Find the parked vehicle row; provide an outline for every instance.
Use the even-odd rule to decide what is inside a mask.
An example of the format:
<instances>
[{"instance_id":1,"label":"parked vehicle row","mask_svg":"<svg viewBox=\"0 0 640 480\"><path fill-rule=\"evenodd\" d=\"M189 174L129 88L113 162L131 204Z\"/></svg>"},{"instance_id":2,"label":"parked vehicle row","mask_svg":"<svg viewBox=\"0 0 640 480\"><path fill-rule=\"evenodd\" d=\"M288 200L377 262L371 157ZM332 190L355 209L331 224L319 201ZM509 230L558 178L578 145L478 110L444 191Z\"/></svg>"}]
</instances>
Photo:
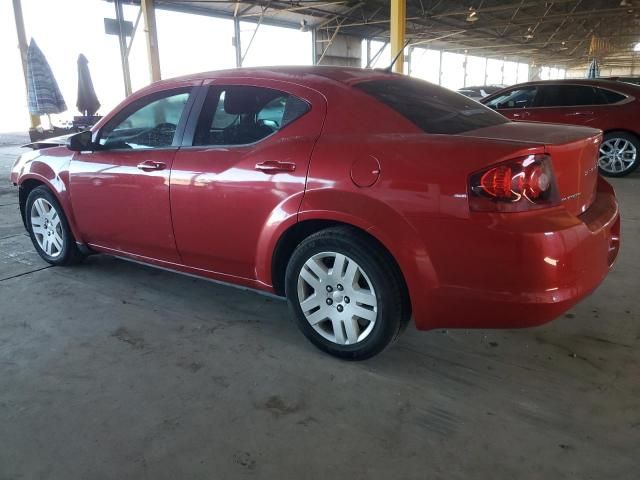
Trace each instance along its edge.
<instances>
[{"instance_id":1,"label":"parked vehicle row","mask_svg":"<svg viewBox=\"0 0 640 480\"><path fill-rule=\"evenodd\" d=\"M620 223L615 193L596 170L602 134L595 128L515 122L471 99L426 82L385 72L333 67L283 67L206 73L158 82L132 95L90 130L68 138L68 144L25 153L12 168L11 181L17 186L24 223L39 254L52 265L69 265L96 251L287 297L295 320L304 335L321 350L345 359L363 359L378 353L397 337L412 317L417 329L527 327L553 320L595 289L611 267L618 253ZM510 91L491 98L492 106L523 109L519 94Z\"/></svg>"},{"instance_id":2,"label":"parked vehicle row","mask_svg":"<svg viewBox=\"0 0 640 480\"><path fill-rule=\"evenodd\" d=\"M489 85L487 86L475 86L465 87L457 90L457 92L477 101L501 90L506 87L503 85Z\"/></svg>"},{"instance_id":3,"label":"parked vehicle row","mask_svg":"<svg viewBox=\"0 0 640 480\"><path fill-rule=\"evenodd\" d=\"M598 165L602 175L613 176L626 176L638 167L640 146L640 86L608 80L558 80L556 81L530 82L513 86L495 93L481 100L482 103L498 111L508 118L518 121L532 121L583 125L603 130L604 138L600 148Z\"/></svg>"}]
</instances>

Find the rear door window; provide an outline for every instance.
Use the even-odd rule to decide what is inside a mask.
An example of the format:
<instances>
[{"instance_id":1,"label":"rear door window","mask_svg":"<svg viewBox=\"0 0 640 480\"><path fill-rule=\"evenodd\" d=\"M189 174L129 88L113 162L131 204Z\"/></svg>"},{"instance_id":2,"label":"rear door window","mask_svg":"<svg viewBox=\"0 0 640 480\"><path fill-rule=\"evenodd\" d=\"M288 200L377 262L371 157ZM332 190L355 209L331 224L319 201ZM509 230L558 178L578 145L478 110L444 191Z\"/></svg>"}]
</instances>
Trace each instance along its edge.
<instances>
[{"instance_id":1,"label":"rear door window","mask_svg":"<svg viewBox=\"0 0 640 480\"><path fill-rule=\"evenodd\" d=\"M509 122L506 118L479 103L453 91L420 80L409 78L395 78L387 80L372 80L354 84L355 88L367 94L391 108L421 129L426 133L437 134L454 134L489 126L496 125Z\"/></svg>"},{"instance_id":2,"label":"rear door window","mask_svg":"<svg viewBox=\"0 0 640 480\"><path fill-rule=\"evenodd\" d=\"M619 93L609 90L601 88L597 88L599 103L602 104L614 104L620 102L626 98L625 96Z\"/></svg>"},{"instance_id":3,"label":"rear door window","mask_svg":"<svg viewBox=\"0 0 640 480\"><path fill-rule=\"evenodd\" d=\"M532 106L537 93L537 87L533 86L528 86L507 91L490 100L486 105L491 108L497 109L514 108L526 108Z\"/></svg>"},{"instance_id":4,"label":"rear door window","mask_svg":"<svg viewBox=\"0 0 640 480\"><path fill-rule=\"evenodd\" d=\"M554 107L577 106L595 105L599 103L595 88L590 86L578 85L545 85L540 88L540 93L536 102L536 106L545 107Z\"/></svg>"},{"instance_id":5,"label":"rear door window","mask_svg":"<svg viewBox=\"0 0 640 480\"><path fill-rule=\"evenodd\" d=\"M257 142L273 134L309 111L310 107L307 102L285 92L268 88L249 86L222 86L209 88L198 122L193 144L197 146L216 145L244 145Z\"/></svg>"}]
</instances>

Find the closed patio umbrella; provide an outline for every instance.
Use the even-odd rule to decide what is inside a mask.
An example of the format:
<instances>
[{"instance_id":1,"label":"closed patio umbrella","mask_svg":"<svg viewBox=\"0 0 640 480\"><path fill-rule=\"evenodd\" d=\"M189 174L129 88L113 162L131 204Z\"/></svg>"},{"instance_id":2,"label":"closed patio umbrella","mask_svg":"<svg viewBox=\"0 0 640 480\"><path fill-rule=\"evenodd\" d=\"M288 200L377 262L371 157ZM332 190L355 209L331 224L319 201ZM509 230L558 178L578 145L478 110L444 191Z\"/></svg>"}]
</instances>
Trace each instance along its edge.
<instances>
[{"instance_id":1,"label":"closed patio umbrella","mask_svg":"<svg viewBox=\"0 0 640 480\"><path fill-rule=\"evenodd\" d=\"M28 108L30 113L36 115L47 115L59 113L66 111L67 107L51 69L44 55L32 38L27 53L27 74L28 86L27 90L28 100Z\"/></svg>"},{"instance_id":2,"label":"closed patio umbrella","mask_svg":"<svg viewBox=\"0 0 640 480\"><path fill-rule=\"evenodd\" d=\"M77 62L78 68L78 89L76 106L81 113L86 116L94 116L101 104L100 103L95 92L90 72L88 66L88 60L83 54L79 54Z\"/></svg>"},{"instance_id":3,"label":"closed patio umbrella","mask_svg":"<svg viewBox=\"0 0 640 480\"><path fill-rule=\"evenodd\" d=\"M600 74L598 63L596 59L594 58L590 64L588 69L587 72L587 78L592 79L599 78Z\"/></svg>"}]
</instances>

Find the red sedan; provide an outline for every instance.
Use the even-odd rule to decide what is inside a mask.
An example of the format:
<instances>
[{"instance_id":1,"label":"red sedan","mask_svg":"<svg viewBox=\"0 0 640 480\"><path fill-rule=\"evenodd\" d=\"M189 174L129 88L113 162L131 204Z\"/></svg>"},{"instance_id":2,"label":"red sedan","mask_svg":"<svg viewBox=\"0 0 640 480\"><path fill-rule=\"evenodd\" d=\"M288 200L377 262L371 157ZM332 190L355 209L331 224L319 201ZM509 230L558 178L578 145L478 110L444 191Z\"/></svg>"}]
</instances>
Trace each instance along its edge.
<instances>
[{"instance_id":1,"label":"red sedan","mask_svg":"<svg viewBox=\"0 0 640 480\"><path fill-rule=\"evenodd\" d=\"M534 326L552 320L594 290L607 274L618 253L620 221L612 187L598 175L596 165L602 132L589 128L513 122L468 98L422 81L383 72L345 68L280 68L212 72L156 83L131 96L90 131L71 136L67 144L24 154L13 167L12 180L18 187L23 220L40 255L55 266L73 264L92 251L104 253L287 297L300 330L320 349L345 359L364 359L381 351L413 318L418 329Z\"/></svg>"},{"instance_id":2,"label":"red sedan","mask_svg":"<svg viewBox=\"0 0 640 480\"><path fill-rule=\"evenodd\" d=\"M495 93L481 100L483 104L495 109L508 118L518 121L534 121L581 125L601 129L604 133L604 138L600 147L598 167L603 175L618 177L627 175L637 168L640 160L640 86L611 80L587 80L574 79L523 83Z\"/></svg>"}]
</instances>

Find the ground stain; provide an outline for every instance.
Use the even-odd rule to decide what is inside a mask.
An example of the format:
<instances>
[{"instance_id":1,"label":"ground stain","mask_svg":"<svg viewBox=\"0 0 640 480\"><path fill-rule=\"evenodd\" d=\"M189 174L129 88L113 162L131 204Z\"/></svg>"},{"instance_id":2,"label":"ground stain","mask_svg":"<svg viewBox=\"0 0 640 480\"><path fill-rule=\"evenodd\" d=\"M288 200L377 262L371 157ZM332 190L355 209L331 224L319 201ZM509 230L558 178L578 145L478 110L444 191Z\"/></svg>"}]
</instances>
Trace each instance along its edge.
<instances>
[{"instance_id":1,"label":"ground stain","mask_svg":"<svg viewBox=\"0 0 640 480\"><path fill-rule=\"evenodd\" d=\"M133 335L130 331L123 327L119 327L111 336L122 342L126 343L130 345L135 349L142 349L145 347L144 338Z\"/></svg>"}]
</instances>

